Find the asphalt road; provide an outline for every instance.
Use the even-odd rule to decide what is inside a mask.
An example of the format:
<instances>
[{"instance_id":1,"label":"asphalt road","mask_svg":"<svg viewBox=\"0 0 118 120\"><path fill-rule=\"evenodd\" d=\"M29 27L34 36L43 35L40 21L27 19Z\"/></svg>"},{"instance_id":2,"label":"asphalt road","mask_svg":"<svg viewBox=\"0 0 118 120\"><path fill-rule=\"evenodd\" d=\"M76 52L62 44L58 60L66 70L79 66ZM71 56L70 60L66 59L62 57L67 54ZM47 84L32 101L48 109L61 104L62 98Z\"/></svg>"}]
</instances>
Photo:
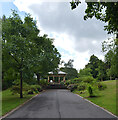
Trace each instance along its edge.
<instances>
[{"instance_id":1,"label":"asphalt road","mask_svg":"<svg viewBox=\"0 0 118 120\"><path fill-rule=\"evenodd\" d=\"M61 89L55 89L51 90L47 90L44 92L35 97L27 103L6 117L9 118L113 118L115 117L102 109L92 104L80 97L75 94L74 94L67 90Z\"/></svg>"}]
</instances>

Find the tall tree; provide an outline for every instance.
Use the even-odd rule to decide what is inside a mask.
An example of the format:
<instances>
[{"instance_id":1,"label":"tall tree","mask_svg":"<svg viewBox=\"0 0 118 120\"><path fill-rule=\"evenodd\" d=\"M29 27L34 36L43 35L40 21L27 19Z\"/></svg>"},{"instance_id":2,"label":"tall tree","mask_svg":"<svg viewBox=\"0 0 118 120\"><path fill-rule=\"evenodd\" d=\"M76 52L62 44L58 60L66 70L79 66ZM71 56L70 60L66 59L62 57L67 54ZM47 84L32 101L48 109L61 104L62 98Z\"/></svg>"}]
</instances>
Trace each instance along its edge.
<instances>
[{"instance_id":1,"label":"tall tree","mask_svg":"<svg viewBox=\"0 0 118 120\"><path fill-rule=\"evenodd\" d=\"M70 59L66 64L64 61L64 67L60 68L60 70L67 73L66 78L66 79L70 79L77 78L78 77L78 73L76 69L74 67L73 69L73 64L74 60Z\"/></svg>"},{"instance_id":2,"label":"tall tree","mask_svg":"<svg viewBox=\"0 0 118 120\"><path fill-rule=\"evenodd\" d=\"M78 77L88 76L92 76L91 71L92 71L91 68L87 67L89 68L80 69L79 74L78 72Z\"/></svg>"},{"instance_id":3,"label":"tall tree","mask_svg":"<svg viewBox=\"0 0 118 120\"><path fill-rule=\"evenodd\" d=\"M36 60L38 60L39 61L35 61L35 66L34 71L37 76L38 83L40 80L40 76L44 76L45 75L50 71L53 71L56 67L57 69L60 62L60 58L61 56L60 54L53 44L53 40L47 37L47 35L43 35L45 36L39 37L40 40L38 41L41 42L42 40L42 45L40 45L41 51L39 49L37 53L38 53L37 55L39 56L36 56L40 58ZM40 44L37 44L37 48L38 46Z\"/></svg>"},{"instance_id":4,"label":"tall tree","mask_svg":"<svg viewBox=\"0 0 118 120\"><path fill-rule=\"evenodd\" d=\"M20 17L17 13L16 11L13 11L11 16L7 19L6 20L4 16L3 19L3 50L6 49L7 54L14 60L14 64L17 70L20 74L20 98L23 98L22 89L23 75L23 71L27 66L29 69L32 60L33 60L32 56L32 52L33 46L32 39L36 36L37 36L39 31L38 30L35 23L29 15L26 16L24 22L22 21ZM4 58L7 57L5 54L3 54Z\"/></svg>"},{"instance_id":5,"label":"tall tree","mask_svg":"<svg viewBox=\"0 0 118 120\"><path fill-rule=\"evenodd\" d=\"M2 35L3 47L2 45L3 51L3 74L3 81L4 79L4 78L8 80L9 77L6 78L6 74L14 72L16 74L17 79L20 78L20 98L23 98L22 89L23 86L22 85L24 80L31 78L33 78L34 74L35 73L39 75L43 75L50 71L51 70L57 67L60 61L60 54L53 44L53 43L52 39L48 38L47 35L41 36L39 36L39 32L40 32L36 25L36 21L34 21L30 14L27 14L24 19L24 22L17 13L16 11L13 11L12 16L11 16L7 18L4 15L2 19L3 25L2 23L3 29ZM15 78L13 79L16 79L14 74L11 76ZM9 58L9 62L8 60ZM5 78L4 76L5 74Z\"/></svg>"},{"instance_id":6,"label":"tall tree","mask_svg":"<svg viewBox=\"0 0 118 120\"><path fill-rule=\"evenodd\" d=\"M91 69L91 73L94 78L97 78L98 72L99 61L98 57L97 57L94 55L93 54L90 58L89 62L86 66L86 68L90 68Z\"/></svg>"},{"instance_id":7,"label":"tall tree","mask_svg":"<svg viewBox=\"0 0 118 120\"><path fill-rule=\"evenodd\" d=\"M118 75L118 68L116 67L118 67L117 63L118 55L117 51L118 52L117 50L118 48L116 44L116 41L114 40L109 41L111 42L107 41L108 42L104 41L102 45L103 51L103 52L107 53L105 55L105 60L107 68L107 73L110 78L111 79L116 77L117 79Z\"/></svg>"},{"instance_id":8,"label":"tall tree","mask_svg":"<svg viewBox=\"0 0 118 120\"><path fill-rule=\"evenodd\" d=\"M118 58L118 16L117 18L118 14L118 2L110 2L104 1L106 2L102 2L98 1L100 2L86 2L87 4L87 9L85 11L86 15L85 13L84 20L87 20L89 18L95 17L96 19L104 22L108 24L104 26L104 30L107 30L108 34L112 34L112 33L116 35L115 44L116 45L114 59L115 64L114 67L111 67L115 69L116 74L118 74L118 62L116 62ZM72 0L74 1L70 2L72 10L73 9L74 9L82 2L79 0Z\"/></svg>"}]
</instances>

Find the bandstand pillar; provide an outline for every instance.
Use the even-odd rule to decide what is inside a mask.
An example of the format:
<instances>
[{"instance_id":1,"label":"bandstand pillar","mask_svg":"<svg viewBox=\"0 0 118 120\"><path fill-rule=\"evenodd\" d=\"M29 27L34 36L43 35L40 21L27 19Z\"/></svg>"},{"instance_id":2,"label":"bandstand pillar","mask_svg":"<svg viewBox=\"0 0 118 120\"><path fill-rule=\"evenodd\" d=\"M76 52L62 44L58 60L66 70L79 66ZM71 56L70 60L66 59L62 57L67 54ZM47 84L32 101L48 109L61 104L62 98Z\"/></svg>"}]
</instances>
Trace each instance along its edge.
<instances>
[{"instance_id":1,"label":"bandstand pillar","mask_svg":"<svg viewBox=\"0 0 118 120\"><path fill-rule=\"evenodd\" d=\"M59 84L60 82L60 75L59 77Z\"/></svg>"},{"instance_id":2,"label":"bandstand pillar","mask_svg":"<svg viewBox=\"0 0 118 120\"><path fill-rule=\"evenodd\" d=\"M48 83L49 81L49 75L48 77Z\"/></svg>"},{"instance_id":3,"label":"bandstand pillar","mask_svg":"<svg viewBox=\"0 0 118 120\"><path fill-rule=\"evenodd\" d=\"M53 77L53 83L54 81L54 75Z\"/></svg>"},{"instance_id":4,"label":"bandstand pillar","mask_svg":"<svg viewBox=\"0 0 118 120\"><path fill-rule=\"evenodd\" d=\"M65 77L64 75L63 80L65 83Z\"/></svg>"}]
</instances>

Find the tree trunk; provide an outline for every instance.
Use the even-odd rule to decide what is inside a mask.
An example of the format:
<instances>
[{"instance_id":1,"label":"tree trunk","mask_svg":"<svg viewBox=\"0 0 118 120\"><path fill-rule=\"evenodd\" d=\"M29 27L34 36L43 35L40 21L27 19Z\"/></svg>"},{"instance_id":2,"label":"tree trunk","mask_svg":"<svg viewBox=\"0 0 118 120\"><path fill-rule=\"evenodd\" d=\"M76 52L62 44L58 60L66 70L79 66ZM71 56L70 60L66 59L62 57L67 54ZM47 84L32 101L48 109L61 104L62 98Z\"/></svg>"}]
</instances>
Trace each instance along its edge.
<instances>
[{"instance_id":1,"label":"tree trunk","mask_svg":"<svg viewBox=\"0 0 118 120\"><path fill-rule=\"evenodd\" d=\"M22 84L23 86L22 81L22 69L20 72L20 98L23 98L22 87L23 89Z\"/></svg>"},{"instance_id":2,"label":"tree trunk","mask_svg":"<svg viewBox=\"0 0 118 120\"><path fill-rule=\"evenodd\" d=\"M4 80L4 72L2 70L2 83Z\"/></svg>"},{"instance_id":3,"label":"tree trunk","mask_svg":"<svg viewBox=\"0 0 118 120\"><path fill-rule=\"evenodd\" d=\"M112 77L110 75L110 80L112 80Z\"/></svg>"},{"instance_id":4,"label":"tree trunk","mask_svg":"<svg viewBox=\"0 0 118 120\"><path fill-rule=\"evenodd\" d=\"M39 73L36 73L37 77L38 84L40 84L40 77Z\"/></svg>"}]
</instances>

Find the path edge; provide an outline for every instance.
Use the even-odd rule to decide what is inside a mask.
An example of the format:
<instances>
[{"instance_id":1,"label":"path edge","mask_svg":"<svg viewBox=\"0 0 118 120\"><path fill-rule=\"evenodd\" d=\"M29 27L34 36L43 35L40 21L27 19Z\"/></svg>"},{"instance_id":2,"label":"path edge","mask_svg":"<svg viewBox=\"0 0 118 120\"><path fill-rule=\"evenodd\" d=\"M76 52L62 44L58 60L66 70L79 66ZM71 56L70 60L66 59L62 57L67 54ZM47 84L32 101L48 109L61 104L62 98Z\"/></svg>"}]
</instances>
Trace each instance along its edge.
<instances>
[{"instance_id":1,"label":"path edge","mask_svg":"<svg viewBox=\"0 0 118 120\"><path fill-rule=\"evenodd\" d=\"M90 103L99 108L100 108L111 115L117 118L118 120L118 116L115 115L111 112L102 107L101 107L98 105L94 103L83 97L77 94L76 95L80 97L86 101Z\"/></svg>"},{"instance_id":2,"label":"path edge","mask_svg":"<svg viewBox=\"0 0 118 120\"><path fill-rule=\"evenodd\" d=\"M38 94L37 94L26 101L22 104L13 109L1 117L0 116L0 120L1 120L9 115L21 107L27 103L40 94L46 90L43 90L43 91Z\"/></svg>"}]
</instances>

